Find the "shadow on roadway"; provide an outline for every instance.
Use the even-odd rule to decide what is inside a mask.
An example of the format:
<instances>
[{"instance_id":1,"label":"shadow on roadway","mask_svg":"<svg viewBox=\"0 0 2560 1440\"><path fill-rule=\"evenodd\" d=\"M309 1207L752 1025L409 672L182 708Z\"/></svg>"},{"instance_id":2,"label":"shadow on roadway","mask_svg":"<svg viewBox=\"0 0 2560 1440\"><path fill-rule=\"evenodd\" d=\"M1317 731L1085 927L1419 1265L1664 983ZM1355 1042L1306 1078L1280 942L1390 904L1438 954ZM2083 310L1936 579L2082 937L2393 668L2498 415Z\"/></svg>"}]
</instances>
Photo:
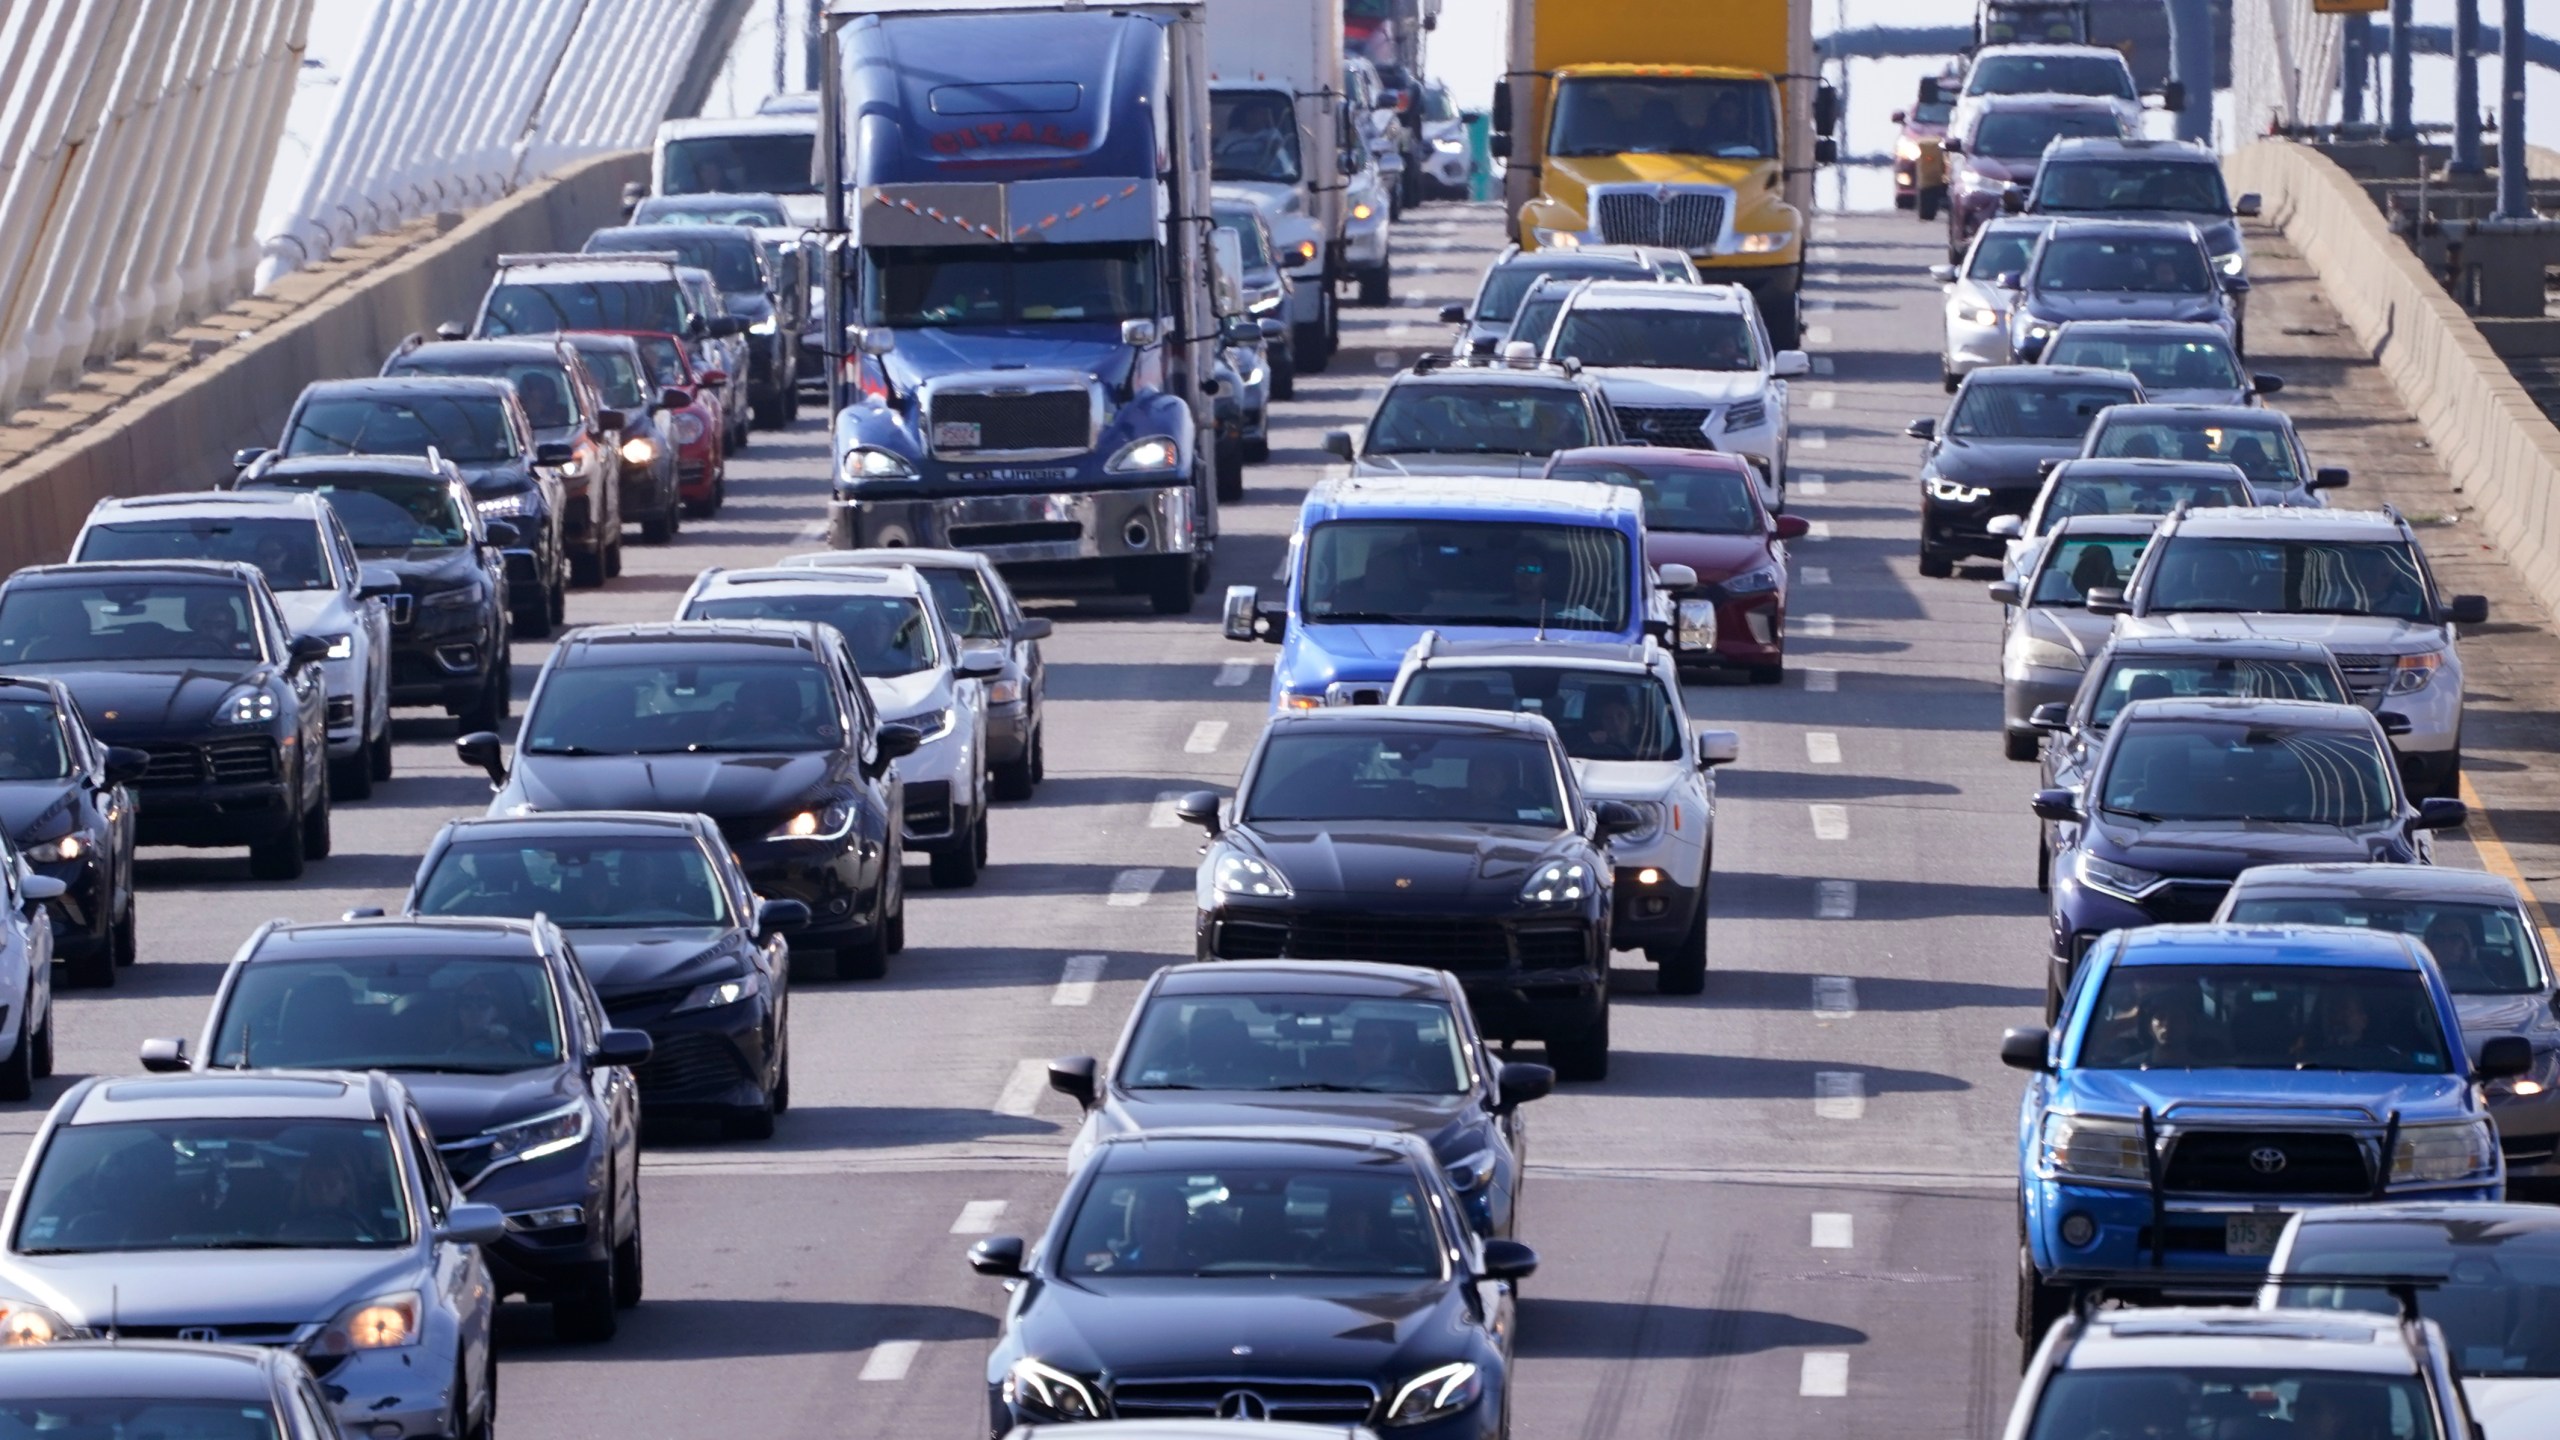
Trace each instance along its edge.
<instances>
[{"instance_id":1,"label":"shadow on roadway","mask_svg":"<svg viewBox=\"0 0 2560 1440\"><path fill-rule=\"evenodd\" d=\"M1815 1060L1620 1050L1612 1051L1609 1078L1597 1088L1604 1094L1709 1099L1779 1099L1801 1103L1816 1095L1816 1074L1850 1070L1862 1075L1865 1095L1969 1091L1973 1085L1958 1077L1931 1072L1876 1066L1849 1058Z\"/></svg>"},{"instance_id":2,"label":"shadow on roadway","mask_svg":"<svg viewBox=\"0 0 2560 1440\"><path fill-rule=\"evenodd\" d=\"M1738 767L1720 771L1717 779L1719 798L1741 798L1759 800L1817 800L1868 799L1892 796L1949 796L1961 793L1960 787L1942 782L1881 776L1756 770Z\"/></svg>"},{"instance_id":3,"label":"shadow on roadway","mask_svg":"<svg viewBox=\"0 0 2560 1440\"><path fill-rule=\"evenodd\" d=\"M994 1316L953 1306L772 1299L654 1298L624 1314L615 1341L604 1345L567 1345L554 1339L548 1306L509 1304L498 1311L496 1337L508 1364L661 1361L825 1353L849 1355L890 1339L990 1341L998 1330Z\"/></svg>"},{"instance_id":4,"label":"shadow on roadway","mask_svg":"<svg viewBox=\"0 0 2560 1440\"><path fill-rule=\"evenodd\" d=\"M1615 1301L1562 1299L1532 1293L1519 1302L1516 1353L1523 1358L1706 1358L1796 1347L1863 1344L1869 1336L1853 1328L1775 1312Z\"/></svg>"}]
</instances>

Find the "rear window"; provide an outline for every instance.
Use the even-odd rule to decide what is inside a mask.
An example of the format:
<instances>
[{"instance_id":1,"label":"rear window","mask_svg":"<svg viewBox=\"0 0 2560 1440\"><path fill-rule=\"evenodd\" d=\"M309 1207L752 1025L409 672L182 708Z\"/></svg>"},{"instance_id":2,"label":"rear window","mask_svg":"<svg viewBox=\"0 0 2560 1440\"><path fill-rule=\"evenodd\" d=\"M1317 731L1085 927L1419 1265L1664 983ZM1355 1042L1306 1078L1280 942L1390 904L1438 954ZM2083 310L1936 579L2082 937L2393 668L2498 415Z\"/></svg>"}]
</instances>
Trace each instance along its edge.
<instances>
[{"instance_id":1,"label":"rear window","mask_svg":"<svg viewBox=\"0 0 2560 1440\"><path fill-rule=\"evenodd\" d=\"M659 188L666 194L736 193L815 194L815 132L800 133L715 135L668 141L663 147Z\"/></svg>"},{"instance_id":2,"label":"rear window","mask_svg":"<svg viewBox=\"0 0 2560 1440\"><path fill-rule=\"evenodd\" d=\"M547 334L567 330L645 330L686 334L692 314L676 283L664 278L565 282L510 282L495 287L489 296L480 328L483 337L496 338L526 334Z\"/></svg>"},{"instance_id":3,"label":"rear window","mask_svg":"<svg viewBox=\"0 0 2560 1440\"><path fill-rule=\"evenodd\" d=\"M2109 669L2091 707L2091 723L2103 728L2112 724L2119 710L2136 699L2230 697L2345 703L2350 699L2335 670L2326 664L2297 659L2182 656L2158 657L2136 655L2119 658Z\"/></svg>"},{"instance_id":4,"label":"rear window","mask_svg":"<svg viewBox=\"0 0 2560 1440\"><path fill-rule=\"evenodd\" d=\"M425 373L476 376L506 380L514 387L528 421L536 430L551 430L576 425L581 419L569 370L557 360L524 360L464 358L460 357L409 358L400 362L399 373Z\"/></svg>"},{"instance_id":5,"label":"rear window","mask_svg":"<svg viewBox=\"0 0 2560 1440\"><path fill-rule=\"evenodd\" d=\"M679 255L684 265L709 271L721 291L733 293L758 292L766 288L755 242L749 235L714 236L667 231L656 227L630 226L598 231L584 247L589 253L672 252Z\"/></svg>"},{"instance_id":6,"label":"rear window","mask_svg":"<svg viewBox=\"0 0 2560 1440\"><path fill-rule=\"evenodd\" d=\"M490 397L318 398L306 402L294 416L281 450L286 455L368 454L423 456L431 445L445 458L461 463L482 463L510 459L518 453L517 440L502 398Z\"/></svg>"}]
</instances>

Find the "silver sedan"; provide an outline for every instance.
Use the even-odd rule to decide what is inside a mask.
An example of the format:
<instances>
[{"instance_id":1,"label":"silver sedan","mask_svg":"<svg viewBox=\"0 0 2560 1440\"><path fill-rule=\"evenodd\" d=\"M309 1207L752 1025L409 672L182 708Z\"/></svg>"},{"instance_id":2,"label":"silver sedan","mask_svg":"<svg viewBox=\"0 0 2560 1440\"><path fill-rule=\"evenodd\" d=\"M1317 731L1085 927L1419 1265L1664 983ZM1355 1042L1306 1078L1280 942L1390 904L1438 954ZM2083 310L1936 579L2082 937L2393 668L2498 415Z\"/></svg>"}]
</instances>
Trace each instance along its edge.
<instances>
[{"instance_id":1,"label":"silver sedan","mask_svg":"<svg viewBox=\"0 0 2560 1440\"><path fill-rule=\"evenodd\" d=\"M2114 515L2075 517L2056 527L2024 581L1993 583L1990 595L2010 607L2002 654L2004 752L2010 760L2033 761L2038 757L2041 732L2030 722L2038 705L2070 701L2077 692L2091 658L2106 644L2113 618L2089 613L2084 599L2091 589L2122 587L2150 538L2157 517Z\"/></svg>"},{"instance_id":2,"label":"silver sedan","mask_svg":"<svg viewBox=\"0 0 2560 1440\"><path fill-rule=\"evenodd\" d=\"M2008 337L2009 313L2019 294L2018 280L2036 243L2052 221L2039 217L2005 217L1991 221L1977 234L1962 265L1930 266L1930 275L1944 287L1945 338L1942 356L1942 377L1945 389L1952 394L1963 377L1978 368L2010 364L2013 360Z\"/></svg>"}]
</instances>

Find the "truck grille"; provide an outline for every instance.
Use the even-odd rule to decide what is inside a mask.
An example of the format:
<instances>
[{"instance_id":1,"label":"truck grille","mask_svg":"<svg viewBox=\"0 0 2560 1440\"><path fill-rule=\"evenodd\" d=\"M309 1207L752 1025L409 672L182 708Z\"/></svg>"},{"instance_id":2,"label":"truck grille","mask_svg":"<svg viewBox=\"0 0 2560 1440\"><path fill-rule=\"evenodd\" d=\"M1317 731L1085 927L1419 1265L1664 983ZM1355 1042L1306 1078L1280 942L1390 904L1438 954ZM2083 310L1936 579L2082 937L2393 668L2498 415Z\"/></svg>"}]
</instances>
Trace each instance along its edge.
<instances>
[{"instance_id":1,"label":"truck grille","mask_svg":"<svg viewBox=\"0 0 2560 1440\"><path fill-rule=\"evenodd\" d=\"M948 528L949 543L958 548L981 548L1007 545L1073 543L1083 538L1084 528L1078 521L1033 521L981 524L955 524Z\"/></svg>"},{"instance_id":2,"label":"truck grille","mask_svg":"<svg viewBox=\"0 0 2560 1440\"><path fill-rule=\"evenodd\" d=\"M2163 1176L2164 1189L2181 1193L2288 1196L2362 1196L2372 1192L2372 1173L2365 1150L2356 1135L2339 1132L2206 1131L2187 1132L2174 1137Z\"/></svg>"},{"instance_id":3,"label":"truck grille","mask_svg":"<svg viewBox=\"0 0 2560 1440\"><path fill-rule=\"evenodd\" d=\"M1619 425L1629 438L1643 440L1655 445L1682 448L1713 449L1705 429L1712 413L1708 408L1640 406L1615 406L1614 410Z\"/></svg>"},{"instance_id":4,"label":"truck grille","mask_svg":"<svg viewBox=\"0 0 2560 1440\"><path fill-rule=\"evenodd\" d=\"M1011 394L936 394L929 413L932 447L937 454L1026 451L1078 451L1090 448L1092 416L1090 396L1081 389Z\"/></svg>"},{"instance_id":5,"label":"truck grille","mask_svg":"<svg viewBox=\"0 0 2560 1440\"><path fill-rule=\"evenodd\" d=\"M1367 1383L1351 1381L1162 1380L1154 1381L1125 1381L1112 1388L1111 1409L1121 1419L1212 1418L1237 1412L1225 1408L1233 1398L1248 1394L1259 1400L1262 1411L1272 1421L1350 1425L1366 1423L1377 1404L1377 1391Z\"/></svg>"},{"instance_id":6,"label":"truck grille","mask_svg":"<svg viewBox=\"0 0 2560 1440\"><path fill-rule=\"evenodd\" d=\"M1603 193L1597 197L1595 218L1603 243L1669 246L1693 254L1711 250L1722 236L1727 202L1722 194L1690 191L1659 195L1644 193Z\"/></svg>"},{"instance_id":7,"label":"truck grille","mask_svg":"<svg viewBox=\"0 0 2560 1440\"><path fill-rule=\"evenodd\" d=\"M2383 693L2396 667L2397 656L2389 654L2337 653L2335 657L2354 697L2359 701L2368 701Z\"/></svg>"}]
</instances>

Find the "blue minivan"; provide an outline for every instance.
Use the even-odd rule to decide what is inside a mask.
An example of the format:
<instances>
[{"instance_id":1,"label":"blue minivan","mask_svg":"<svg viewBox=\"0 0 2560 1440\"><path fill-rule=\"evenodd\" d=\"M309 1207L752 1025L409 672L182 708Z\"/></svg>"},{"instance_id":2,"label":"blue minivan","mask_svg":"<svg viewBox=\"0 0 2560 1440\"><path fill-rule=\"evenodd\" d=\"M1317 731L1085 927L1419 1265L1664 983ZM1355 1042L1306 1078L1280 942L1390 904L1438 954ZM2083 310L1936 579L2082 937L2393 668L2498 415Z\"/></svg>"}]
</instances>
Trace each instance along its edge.
<instances>
[{"instance_id":1,"label":"blue minivan","mask_svg":"<svg viewBox=\"0 0 2560 1440\"><path fill-rule=\"evenodd\" d=\"M1685 566L1664 566L1658 577L1645 561L1642 496L1636 488L1530 478L1396 477L1329 479L1309 491L1288 551L1286 600L1266 603L1254 586L1234 586L1226 593L1223 621L1227 638L1280 645L1270 695L1274 711L1384 701L1407 651L1426 630L1453 640L1549 639L1630 644L1662 629L1668 614L1663 592L1695 584Z\"/></svg>"}]
</instances>

